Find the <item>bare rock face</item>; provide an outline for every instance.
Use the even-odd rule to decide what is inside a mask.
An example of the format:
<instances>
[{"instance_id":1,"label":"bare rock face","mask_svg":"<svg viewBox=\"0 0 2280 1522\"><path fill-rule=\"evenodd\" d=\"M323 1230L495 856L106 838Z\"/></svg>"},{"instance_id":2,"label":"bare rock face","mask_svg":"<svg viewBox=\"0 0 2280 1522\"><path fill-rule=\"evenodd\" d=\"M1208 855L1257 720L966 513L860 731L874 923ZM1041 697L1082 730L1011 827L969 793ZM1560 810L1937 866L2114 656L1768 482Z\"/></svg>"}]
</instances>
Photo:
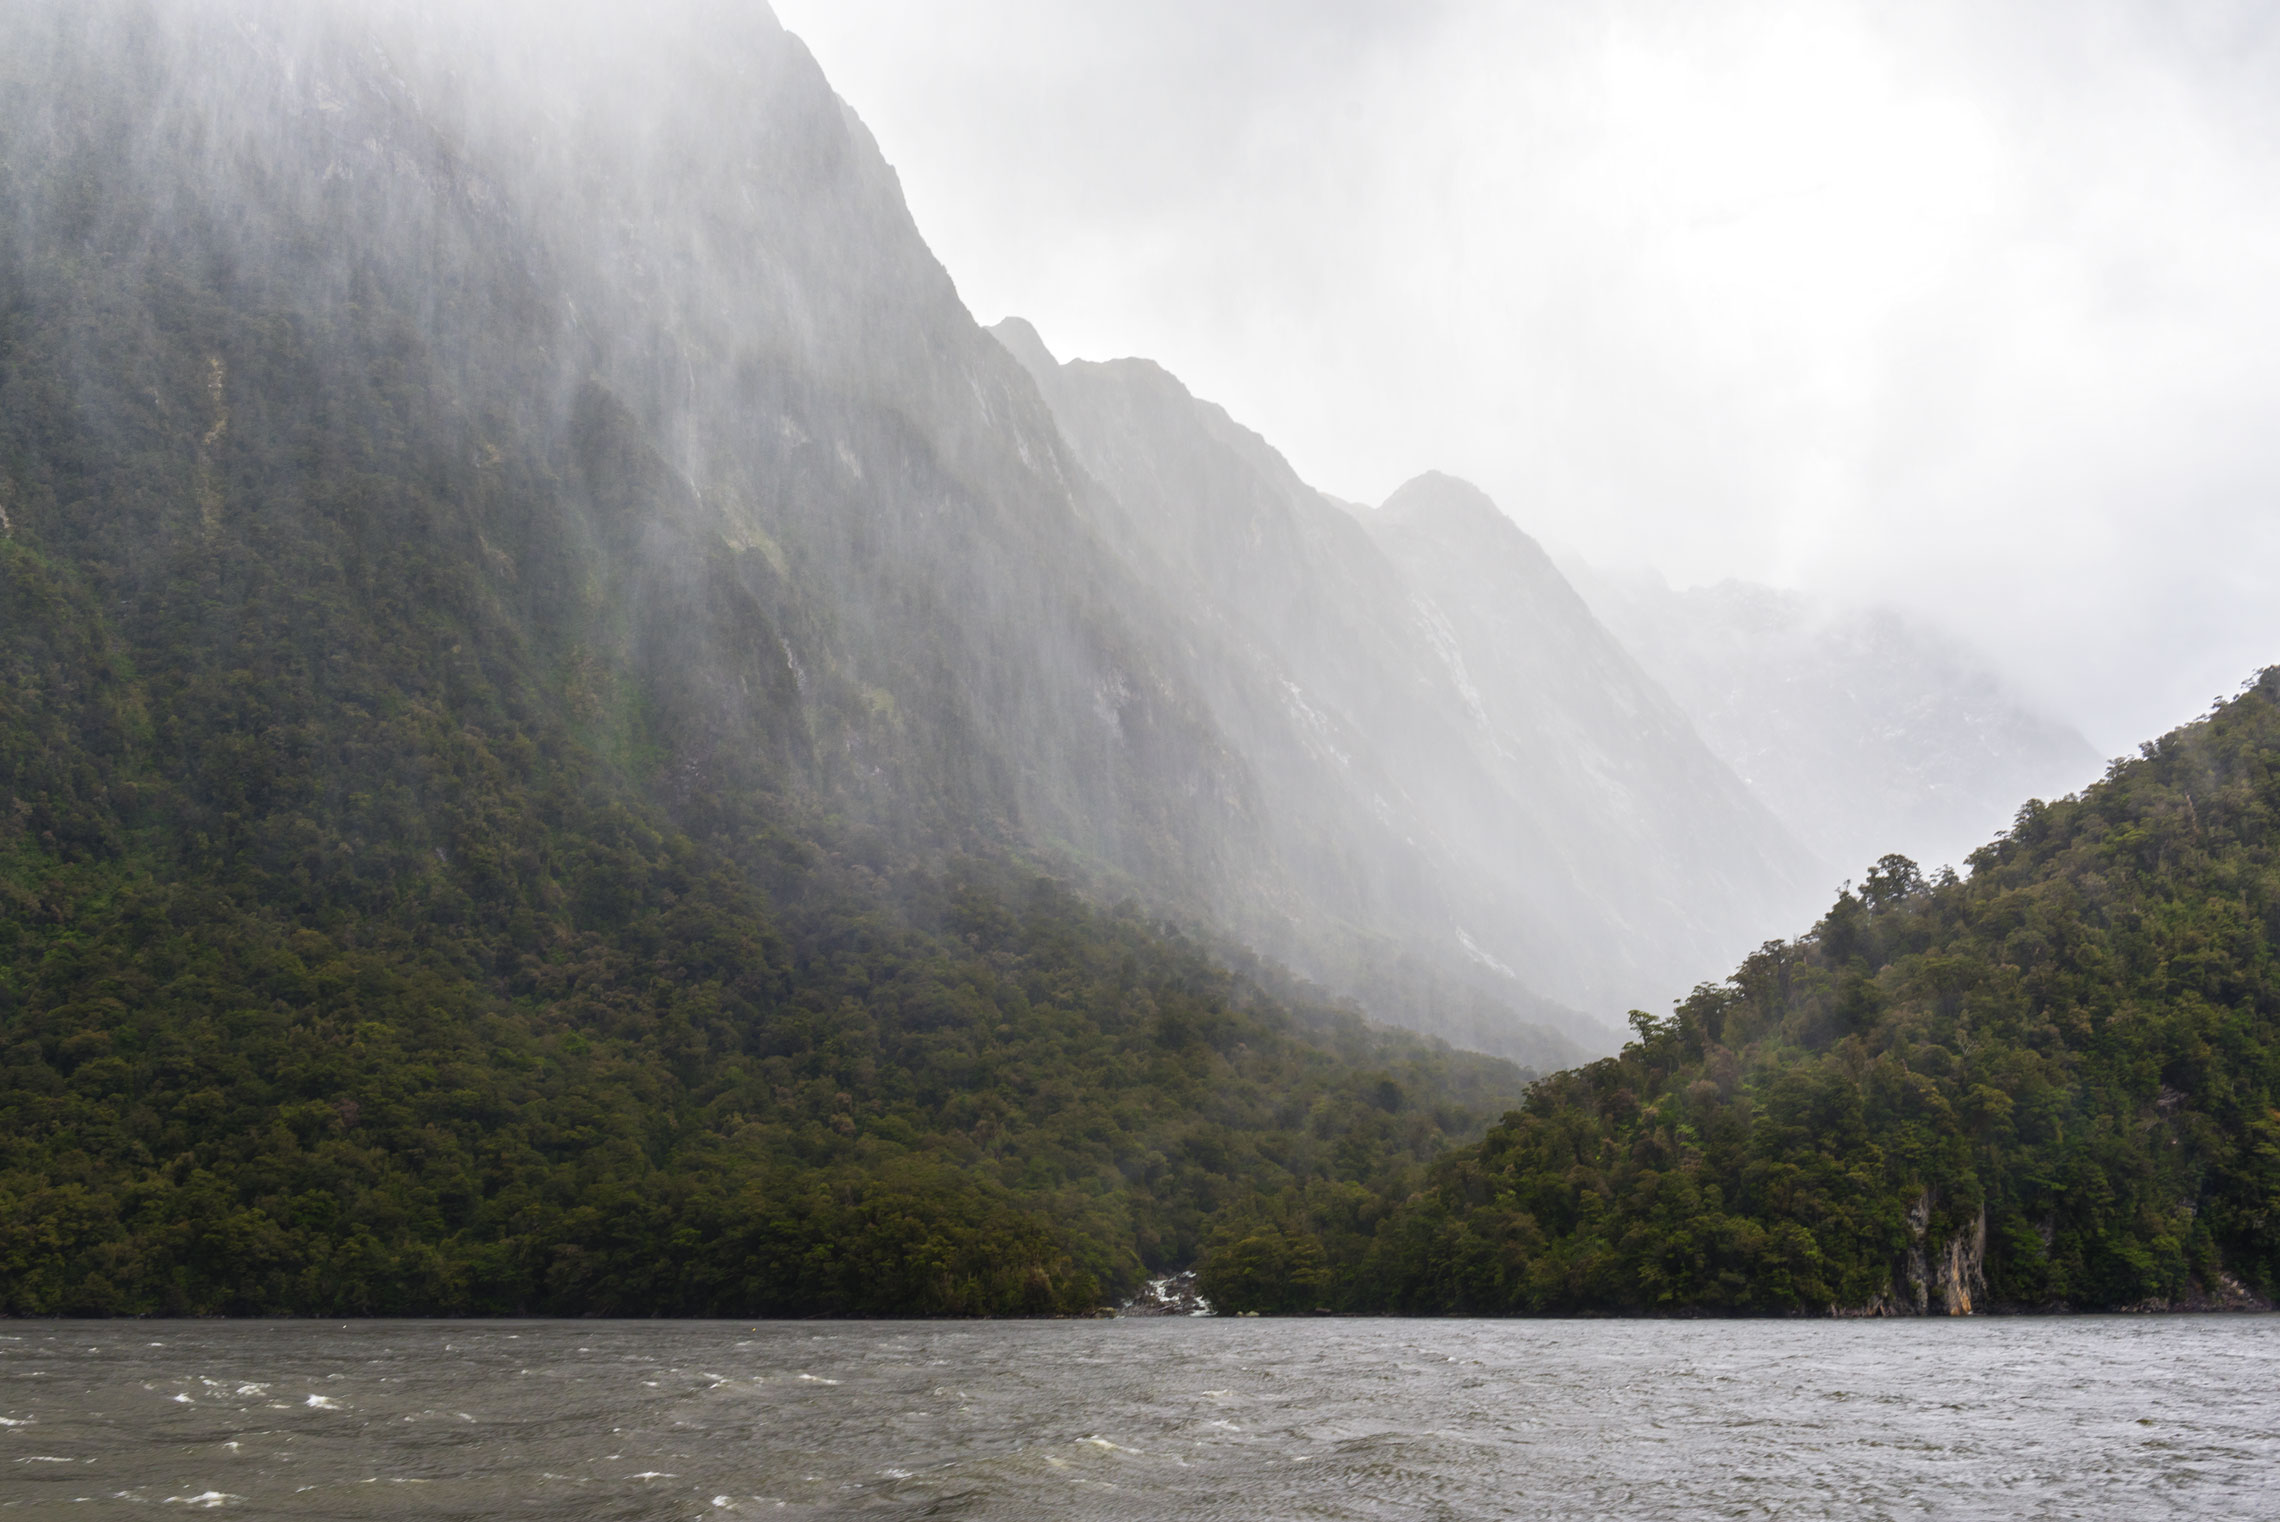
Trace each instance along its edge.
<instances>
[{"instance_id":1,"label":"bare rock face","mask_svg":"<svg viewBox=\"0 0 2280 1522\"><path fill-rule=\"evenodd\" d=\"M1937 1197L1927 1188L1906 1211L1911 1239L1885 1289L1856 1311L1835 1310L1838 1315L1881 1316L1971 1315L1986 1298L1985 1259L1988 1220L1983 1206L1969 1225L1940 1237L1934 1234Z\"/></svg>"},{"instance_id":2,"label":"bare rock face","mask_svg":"<svg viewBox=\"0 0 2280 1522\"><path fill-rule=\"evenodd\" d=\"M1926 1298L1935 1299L1947 1315L1956 1316L1973 1314L1975 1295L1984 1300L1987 1291L1984 1270L1987 1230L1986 1214L1982 1206L1968 1231L1950 1235L1935 1261L1935 1272L1931 1285L1917 1290L1920 1303Z\"/></svg>"}]
</instances>

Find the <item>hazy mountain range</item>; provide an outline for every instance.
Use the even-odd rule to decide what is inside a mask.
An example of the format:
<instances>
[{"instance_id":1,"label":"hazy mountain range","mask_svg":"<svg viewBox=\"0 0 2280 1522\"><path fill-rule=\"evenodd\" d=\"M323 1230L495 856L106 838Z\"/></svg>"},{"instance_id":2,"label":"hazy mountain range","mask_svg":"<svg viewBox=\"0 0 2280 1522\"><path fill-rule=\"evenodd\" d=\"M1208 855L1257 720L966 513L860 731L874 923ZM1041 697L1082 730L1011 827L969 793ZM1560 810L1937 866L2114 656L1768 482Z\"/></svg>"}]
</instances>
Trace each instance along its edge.
<instances>
[{"instance_id":1,"label":"hazy mountain range","mask_svg":"<svg viewBox=\"0 0 2280 1522\"><path fill-rule=\"evenodd\" d=\"M1190 648L1212 651L1204 673L1252 672L1255 686L1213 691L1213 717L1262 776L1281 847L1335 919L1391 929L1427 949L1451 936L1471 959L1586 1011L1655 1006L1787 925L1810 919L1836 885L1892 851L1955 864L2009 821L2023 799L2073 792L2097 772L2095 753L2075 731L2035 713L1968 649L1885 609L1845 613L1795 594L1737 583L1685 592L1555 561L1476 488L1437 473L1419 477L1374 511L1310 489L1268 444L1147 360L1058 363L1030 324L1012 318L992 329L1034 376L1076 457L1116 510L1103 535L1174 616L1199 620ZM1283 940L1275 949L1347 987L1369 987L1368 962L1341 967Z\"/></svg>"},{"instance_id":2,"label":"hazy mountain range","mask_svg":"<svg viewBox=\"0 0 2280 1522\"><path fill-rule=\"evenodd\" d=\"M1420 477L1379 511L1358 513L1306 486L1268 445L1147 361L1057 364L1025 323L996 329L1035 377L1063 434L1114 512L1103 535L1182 627L1216 724L1260 779L1277 848L1324 918L1387 933L1415 957L1456 961L1604 1016L1646 1001L1753 945L1781 915L1805 912L1815 888L1804 852L1701 743L1677 709L1609 636L1532 541L1474 489L1446 477ZM1368 987L1367 963L1347 969L1293 946L1285 952L1348 987Z\"/></svg>"},{"instance_id":3,"label":"hazy mountain range","mask_svg":"<svg viewBox=\"0 0 2280 1522\"><path fill-rule=\"evenodd\" d=\"M1143 361L1058 366L1019 324L983 334L909 220L890 169L800 47L751 6L680 8L632 48L600 12L579 12L522 39L480 90L465 70L522 21L513 8L459 17L382 7L351 25L321 7L199 5L91 12L71 44L17 49L19 131L104 168L99 199L19 182L15 240L101 250L76 299L164 333L173 349L125 374L85 344L72 352L82 408L112 430L151 408L202 424L180 520L154 502L129 563L153 571L244 514L319 511L308 461L282 457L295 492L255 503L233 486L273 356L168 308L190 274L244 282L313 362L412 343L452 388L432 403L465 442L440 491L466 501L519 470L565 485L596 553L639 571L604 621L641 671L626 692L585 694L598 710L684 688L693 714L675 789L764 787L877 830L890 853L1009 847L1248 944L1389 1018L1538 1061L1605 1042L1625 1007L1656 1008L1817 906L1846 856L1883 848L1880 824L2013 789L2013 775L1972 772L1973 674L1930 669L1850 752L1825 739L1829 692L1860 660L1805 630L1780 651L1607 601L1620 641L1522 531L1462 482L1424 476L1378 511L1357 513L1301 483L1271 447ZM537 593L515 555L474 526L472 573L510 601ZM68 533L68 509L25 482L15 510L25 532ZM1874 806L1838 804L1872 743L1887 742ZM79 105L30 86L35 67L80 82ZM209 50L207 74L167 74L168 47ZM118 56L147 71L113 117Z\"/></svg>"},{"instance_id":4,"label":"hazy mountain range","mask_svg":"<svg viewBox=\"0 0 2280 1522\"><path fill-rule=\"evenodd\" d=\"M1930 866L1955 865L2008 825L2024 800L2071 795L2097 777L2103 761L2079 731L2037 710L1970 647L1889 608L1841 608L1801 594L1740 582L1675 591L1650 573L1610 574L1568 557L1564 567L1595 611L1685 710L1707 742L1829 866L1855 879L1885 852L1901 852Z\"/></svg>"}]
</instances>

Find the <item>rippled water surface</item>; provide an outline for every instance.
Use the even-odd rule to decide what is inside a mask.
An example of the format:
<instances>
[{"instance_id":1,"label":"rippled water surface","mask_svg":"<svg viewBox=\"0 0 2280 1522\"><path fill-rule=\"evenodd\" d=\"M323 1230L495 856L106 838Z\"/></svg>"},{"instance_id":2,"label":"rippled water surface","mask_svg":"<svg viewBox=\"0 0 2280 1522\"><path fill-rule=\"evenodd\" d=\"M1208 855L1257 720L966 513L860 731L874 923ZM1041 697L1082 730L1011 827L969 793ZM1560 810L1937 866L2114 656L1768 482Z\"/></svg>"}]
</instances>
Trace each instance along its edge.
<instances>
[{"instance_id":1,"label":"rippled water surface","mask_svg":"<svg viewBox=\"0 0 2280 1522\"><path fill-rule=\"evenodd\" d=\"M0 1511L85 1518L214 1509L257 1518L1075 1517L1079 1518L2280 1517L2280 1317L1867 1323L1422 1322L1173 1320L1027 1324L443 1323L0 1323Z\"/></svg>"}]
</instances>

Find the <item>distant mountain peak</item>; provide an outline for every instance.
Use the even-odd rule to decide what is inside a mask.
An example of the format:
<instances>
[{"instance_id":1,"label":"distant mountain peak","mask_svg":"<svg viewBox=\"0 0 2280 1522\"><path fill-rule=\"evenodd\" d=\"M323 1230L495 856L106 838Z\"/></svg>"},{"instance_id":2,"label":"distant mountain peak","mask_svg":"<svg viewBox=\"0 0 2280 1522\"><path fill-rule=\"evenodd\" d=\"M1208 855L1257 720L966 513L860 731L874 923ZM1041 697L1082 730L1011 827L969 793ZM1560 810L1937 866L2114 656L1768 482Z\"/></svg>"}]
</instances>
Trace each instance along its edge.
<instances>
[{"instance_id":1,"label":"distant mountain peak","mask_svg":"<svg viewBox=\"0 0 2280 1522\"><path fill-rule=\"evenodd\" d=\"M1335 501L1306 483L1270 443L1149 359L1055 362L1030 323L1009 319L991 332L1033 375L1079 465L1100 489L1089 509L1134 576L1154 588L1216 725L1259 779L1260 818L1275 843L1276 902L1295 906L1296 937L1233 905L1275 956L1458 1040L1514 1049L1478 1000L1553 1022L1590 1046L1613 1039L1591 1016L1656 1002L1805 912L1814 871L1801 848L1691 732L1679 710L1623 652L1537 544L1476 485L1440 471L1417 476L1376 510ZM1409 965L1430 969L1457 1001L1402 980Z\"/></svg>"},{"instance_id":2,"label":"distant mountain peak","mask_svg":"<svg viewBox=\"0 0 2280 1522\"><path fill-rule=\"evenodd\" d=\"M1034 325L1020 316L1008 316L987 330L994 337L1035 377L1041 380L1058 370L1059 362L1042 339Z\"/></svg>"},{"instance_id":3,"label":"distant mountain peak","mask_svg":"<svg viewBox=\"0 0 2280 1522\"><path fill-rule=\"evenodd\" d=\"M1714 749L1834 867L1851 869L1895 850L1932 864L1955 863L2011 816L2021 798L2069 793L2097 774L2097 754L2072 727L2040 711L1978 651L1920 619L1890 607L1844 606L1801 592L1731 578L1709 586L1675 589L1655 575L1629 570L1608 574L1571 555L1560 566L1597 613L1679 702Z\"/></svg>"},{"instance_id":4,"label":"distant mountain peak","mask_svg":"<svg viewBox=\"0 0 2280 1522\"><path fill-rule=\"evenodd\" d=\"M1440 542L1471 553L1497 556L1537 596L1548 597L1588 618L1585 602L1541 544L1473 482L1441 472L1428 470L1398 488L1367 521L1379 536L1407 536Z\"/></svg>"},{"instance_id":5,"label":"distant mountain peak","mask_svg":"<svg viewBox=\"0 0 2280 1522\"><path fill-rule=\"evenodd\" d=\"M1479 487L1461 478L1438 471L1427 471L1409 480L1387 498L1378 511L1379 522L1387 525L1418 526L1470 534L1494 534L1512 536L1539 550L1540 546Z\"/></svg>"}]
</instances>

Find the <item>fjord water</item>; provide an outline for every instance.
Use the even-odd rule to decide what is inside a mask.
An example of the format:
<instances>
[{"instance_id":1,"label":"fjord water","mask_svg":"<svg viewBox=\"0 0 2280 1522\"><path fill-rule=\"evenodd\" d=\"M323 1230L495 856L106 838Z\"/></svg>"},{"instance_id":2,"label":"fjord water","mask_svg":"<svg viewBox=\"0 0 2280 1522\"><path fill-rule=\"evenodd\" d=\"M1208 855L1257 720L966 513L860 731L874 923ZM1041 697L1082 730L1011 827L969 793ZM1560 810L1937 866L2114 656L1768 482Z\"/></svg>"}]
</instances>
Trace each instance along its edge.
<instances>
[{"instance_id":1,"label":"fjord water","mask_svg":"<svg viewBox=\"0 0 2280 1522\"><path fill-rule=\"evenodd\" d=\"M1092 1517L1096 1518L2270 1517L2280 1446L2280 1319L2216 1317L1881 1322L1126 1321L1062 1323L15 1323L0 1342L0 1511L90 1518L205 1508L264 1518Z\"/></svg>"}]
</instances>

